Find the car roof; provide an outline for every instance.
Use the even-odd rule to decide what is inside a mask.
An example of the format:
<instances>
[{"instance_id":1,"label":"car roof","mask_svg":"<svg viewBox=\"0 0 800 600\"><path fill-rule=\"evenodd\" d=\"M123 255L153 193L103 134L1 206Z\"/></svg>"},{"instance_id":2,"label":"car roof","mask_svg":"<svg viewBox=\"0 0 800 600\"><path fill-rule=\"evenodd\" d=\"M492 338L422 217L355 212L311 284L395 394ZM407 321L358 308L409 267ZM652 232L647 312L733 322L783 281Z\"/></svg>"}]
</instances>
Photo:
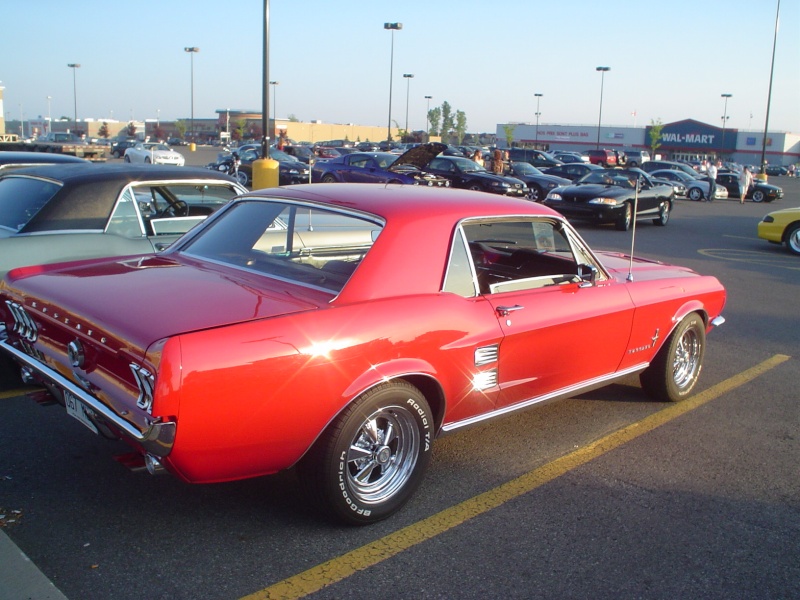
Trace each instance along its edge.
<instances>
[{"instance_id":1,"label":"car roof","mask_svg":"<svg viewBox=\"0 0 800 600\"><path fill-rule=\"evenodd\" d=\"M88 163L80 164L48 165L28 167L16 170L4 176L18 176L22 175L44 177L65 183L79 181L116 181L125 182L159 180L171 180L214 179L232 181L230 177L220 172L202 168L169 166L165 165L139 165L127 163L113 164L96 164Z\"/></svg>"},{"instance_id":2,"label":"car roof","mask_svg":"<svg viewBox=\"0 0 800 600\"><path fill-rule=\"evenodd\" d=\"M19 151L0 151L0 165L9 164L30 164L43 163L47 164L58 163L87 164L90 162L85 159L70 155Z\"/></svg>"}]
</instances>

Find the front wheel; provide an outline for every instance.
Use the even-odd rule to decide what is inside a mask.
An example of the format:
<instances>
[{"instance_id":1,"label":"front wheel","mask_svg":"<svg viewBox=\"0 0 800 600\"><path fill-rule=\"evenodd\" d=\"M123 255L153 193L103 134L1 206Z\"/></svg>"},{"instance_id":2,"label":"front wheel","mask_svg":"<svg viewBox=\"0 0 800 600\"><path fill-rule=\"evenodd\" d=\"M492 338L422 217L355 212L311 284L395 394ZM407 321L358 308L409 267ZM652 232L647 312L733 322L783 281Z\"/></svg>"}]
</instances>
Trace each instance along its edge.
<instances>
[{"instance_id":1,"label":"front wheel","mask_svg":"<svg viewBox=\"0 0 800 600\"><path fill-rule=\"evenodd\" d=\"M705 325L699 314L693 313L683 319L656 356L654 360L640 375L640 383L647 394L661 401L679 401L688 397L699 379L705 350Z\"/></svg>"},{"instance_id":2,"label":"front wheel","mask_svg":"<svg viewBox=\"0 0 800 600\"><path fill-rule=\"evenodd\" d=\"M529 190L528 199L535 202L542 202L545 195L541 187L535 184L530 184Z\"/></svg>"},{"instance_id":3,"label":"front wheel","mask_svg":"<svg viewBox=\"0 0 800 600\"><path fill-rule=\"evenodd\" d=\"M126 155L124 157L124 162L129 163L131 162L130 156Z\"/></svg>"},{"instance_id":4,"label":"front wheel","mask_svg":"<svg viewBox=\"0 0 800 600\"><path fill-rule=\"evenodd\" d=\"M790 252L800 255L800 223L795 224L789 228L786 234L786 245Z\"/></svg>"},{"instance_id":5,"label":"front wheel","mask_svg":"<svg viewBox=\"0 0 800 600\"><path fill-rule=\"evenodd\" d=\"M671 209L671 203L666 201L661 204L658 218L653 219L653 223L658 226L665 226L668 222L670 217Z\"/></svg>"},{"instance_id":6,"label":"front wheel","mask_svg":"<svg viewBox=\"0 0 800 600\"><path fill-rule=\"evenodd\" d=\"M620 231L626 231L630 228L633 218L631 204L628 202L626 202L622 213L617 220L615 224L616 229Z\"/></svg>"},{"instance_id":7,"label":"front wheel","mask_svg":"<svg viewBox=\"0 0 800 600\"><path fill-rule=\"evenodd\" d=\"M472 183L467 186L467 189L474 191L483 191L483 189L480 184L476 183Z\"/></svg>"},{"instance_id":8,"label":"front wheel","mask_svg":"<svg viewBox=\"0 0 800 600\"><path fill-rule=\"evenodd\" d=\"M327 174L321 178L322 183L335 183L337 182L336 178L333 175Z\"/></svg>"},{"instance_id":9,"label":"front wheel","mask_svg":"<svg viewBox=\"0 0 800 600\"><path fill-rule=\"evenodd\" d=\"M248 174L244 171L236 171L234 177L241 185L246 186L249 184L249 178Z\"/></svg>"},{"instance_id":10,"label":"front wheel","mask_svg":"<svg viewBox=\"0 0 800 600\"><path fill-rule=\"evenodd\" d=\"M346 409L327 429L299 466L302 481L314 499L320 502L322 508L340 520L352 525L367 525L386 518L398 511L411 497L421 482L430 459L433 433L433 416L426 400L417 388L405 382L388 382L380 385L367 392Z\"/></svg>"},{"instance_id":11,"label":"front wheel","mask_svg":"<svg viewBox=\"0 0 800 600\"><path fill-rule=\"evenodd\" d=\"M761 190L755 190L752 195L752 200L757 203L762 203L765 199L765 193Z\"/></svg>"},{"instance_id":12,"label":"front wheel","mask_svg":"<svg viewBox=\"0 0 800 600\"><path fill-rule=\"evenodd\" d=\"M689 188L688 195L689 199L695 201L699 201L703 199L704 195L701 189L697 187Z\"/></svg>"}]
</instances>

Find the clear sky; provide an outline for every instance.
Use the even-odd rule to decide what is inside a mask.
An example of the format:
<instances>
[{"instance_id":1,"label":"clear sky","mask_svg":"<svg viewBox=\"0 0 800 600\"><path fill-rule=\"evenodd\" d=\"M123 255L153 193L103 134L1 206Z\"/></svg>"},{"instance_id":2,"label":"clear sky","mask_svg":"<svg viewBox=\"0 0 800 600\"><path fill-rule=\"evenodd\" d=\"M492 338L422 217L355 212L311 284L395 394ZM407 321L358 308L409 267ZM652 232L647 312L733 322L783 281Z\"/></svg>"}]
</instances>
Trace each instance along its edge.
<instances>
[{"instance_id":1,"label":"clear sky","mask_svg":"<svg viewBox=\"0 0 800 600\"><path fill-rule=\"evenodd\" d=\"M299 120L386 126L388 119L389 73L392 33L383 29L384 22L401 22L404 29L394 32L393 120L404 127L408 91L410 129L424 129L428 94L434 107L445 101L466 113L469 132L494 131L498 123L535 121L536 93L540 93L540 123L589 124L597 123L601 78L596 66L611 67L604 77L603 124L643 126L658 118L667 123L690 117L719 127L724 111L723 93L729 93L727 128L764 130L777 0L613 0L601 1L483 0L270 0L270 79L278 81L275 106L278 117L296 116ZM48 95L53 118L73 116L73 71L67 63L81 63L76 75L78 118L129 120L189 118L191 110L191 62L185 46L201 48L194 56L194 118L214 118L216 109L260 109L262 104L263 0L138 0L134 2L114 0L3 0L5 20L0 37L0 85L4 86L6 119L26 119L48 114ZM800 0L782 0L769 122L771 130L800 132Z\"/></svg>"}]
</instances>

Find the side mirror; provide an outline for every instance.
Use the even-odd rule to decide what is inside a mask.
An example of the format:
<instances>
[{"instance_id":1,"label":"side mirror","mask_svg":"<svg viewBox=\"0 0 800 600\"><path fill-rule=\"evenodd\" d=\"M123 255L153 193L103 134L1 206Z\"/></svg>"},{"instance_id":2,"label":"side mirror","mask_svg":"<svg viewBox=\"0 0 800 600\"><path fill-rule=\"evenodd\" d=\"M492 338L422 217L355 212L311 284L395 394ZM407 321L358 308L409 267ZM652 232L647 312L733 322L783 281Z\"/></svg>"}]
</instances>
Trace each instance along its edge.
<instances>
[{"instance_id":1,"label":"side mirror","mask_svg":"<svg viewBox=\"0 0 800 600\"><path fill-rule=\"evenodd\" d=\"M585 264L579 264L577 268L577 274L581 282L580 287L590 287L594 285L597 279L598 271L594 266Z\"/></svg>"}]
</instances>

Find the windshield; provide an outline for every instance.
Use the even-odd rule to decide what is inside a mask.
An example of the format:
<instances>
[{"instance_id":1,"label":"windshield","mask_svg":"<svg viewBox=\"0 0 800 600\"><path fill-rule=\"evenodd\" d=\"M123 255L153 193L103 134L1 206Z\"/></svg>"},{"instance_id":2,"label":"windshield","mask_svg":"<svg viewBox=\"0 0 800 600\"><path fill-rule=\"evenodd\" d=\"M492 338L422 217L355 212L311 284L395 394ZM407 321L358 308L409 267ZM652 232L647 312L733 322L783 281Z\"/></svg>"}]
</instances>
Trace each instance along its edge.
<instances>
[{"instance_id":1,"label":"windshield","mask_svg":"<svg viewBox=\"0 0 800 600\"><path fill-rule=\"evenodd\" d=\"M27 177L5 177L0 180L0 227L16 232L21 231L30 220L41 210L60 189L59 185L51 181Z\"/></svg>"},{"instance_id":2,"label":"windshield","mask_svg":"<svg viewBox=\"0 0 800 600\"><path fill-rule=\"evenodd\" d=\"M633 189L640 174L635 171L615 169L603 169L589 172L575 183L580 184L597 184L615 186L625 188Z\"/></svg>"},{"instance_id":3,"label":"windshield","mask_svg":"<svg viewBox=\"0 0 800 600\"><path fill-rule=\"evenodd\" d=\"M529 163L525 162L513 162L513 166L514 170L517 174L526 175L541 175L543 174L540 170L533 166Z\"/></svg>"},{"instance_id":4,"label":"windshield","mask_svg":"<svg viewBox=\"0 0 800 600\"><path fill-rule=\"evenodd\" d=\"M454 157L450 159L457 167L461 172L486 172L487 170L482 166L467 158Z\"/></svg>"}]
</instances>

